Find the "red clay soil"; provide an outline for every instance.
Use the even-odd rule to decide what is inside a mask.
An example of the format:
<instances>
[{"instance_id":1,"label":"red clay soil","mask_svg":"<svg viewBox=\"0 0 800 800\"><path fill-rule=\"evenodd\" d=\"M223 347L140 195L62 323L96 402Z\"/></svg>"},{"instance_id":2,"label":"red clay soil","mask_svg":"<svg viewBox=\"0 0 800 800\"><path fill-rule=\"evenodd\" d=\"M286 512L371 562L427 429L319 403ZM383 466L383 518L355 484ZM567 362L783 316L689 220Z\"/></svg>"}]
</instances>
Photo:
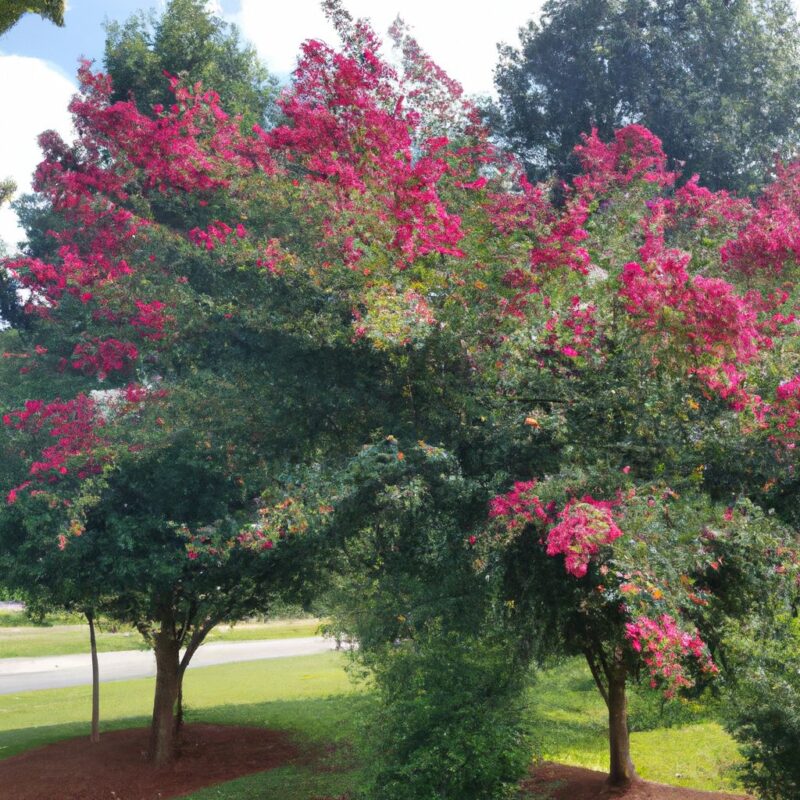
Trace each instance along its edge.
<instances>
[{"instance_id":1,"label":"red clay soil","mask_svg":"<svg viewBox=\"0 0 800 800\"><path fill-rule=\"evenodd\" d=\"M612 790L606 784L606 774L588 769L549 763L545 763L532 770L532 777L525 781L523 785L534 797L550 800L647 800L748 800L745 796L695 790L642 781L636 781L624 790Z\"/></svg>"},{"instance_id":2,"label":"red clay soil","mask_svg":"<svg viewBox=\"0 0 800 800\"><path fill-rule=\"evenodd\" d=\"M258 728L194 724L185 726L181 739L179 758L169 767L154 770L145 759L149 729L133 729L104 733L99 744L92 745L86 737L63 741L0 760L0 797L4 800L167 800L180 797L201 788L298 761L303 754L284 732ZM546 800L748 800L744 796L707 792L638 781L623 791L609 789L605 782L606 774L590 770L545 762L534 769L523 785L530 797Z\"/></svg>"},{"instance_id":3,"label":"red clay soil","mask_svg":"<svg viewBox=\"0 0 800 800\"><path fill-rule=\"evenodd\" d=\"M185 726L181 737L180 756L173 765L156 770L145 761L149 729L133 729L103 733L99 743L92 745L88 737L63 741L29 751L0 761L0 796L5 800L165 800L178 797L207 786L287 764L298 758L300 752L284 732L257 728L194 724Z\"/></svg>"}]
</instances>

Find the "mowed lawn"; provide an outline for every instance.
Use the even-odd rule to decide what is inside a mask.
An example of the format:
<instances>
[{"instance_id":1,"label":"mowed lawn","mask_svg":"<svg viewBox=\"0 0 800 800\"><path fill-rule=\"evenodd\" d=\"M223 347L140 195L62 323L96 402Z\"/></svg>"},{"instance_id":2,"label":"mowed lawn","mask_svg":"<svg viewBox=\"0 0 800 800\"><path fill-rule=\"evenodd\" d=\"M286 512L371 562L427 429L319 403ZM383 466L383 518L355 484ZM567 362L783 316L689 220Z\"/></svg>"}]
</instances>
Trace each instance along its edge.
<instances>
[{"instance_id":1,"label":"mowed lawn","mask_svg":"<svg viewBox=\"0 0 800 800\"><path fill-rule=\"evenodd\" d=\"M632 758L641 777L656 782L715 791L733 791L742 789L736 778L735 768L741 761L736 744L715 719L709 709L699 704L690 704L674 701L660 716L661 696L648 690L631 692L629 704ZM540 753L544 759L604 771L608 769L607 740L607 709L583 660L574 659L539 674L530 694L532 724ZM666 728L668 718L674 723Z\"/></svg>"},{"instance_id":2,"label":"mowed lawn","mask_svg":"<svg viewBox=\"0 0 800 800\"><path fill-rule=\"evenodd\" d=\"M88 624L60 624L45 626L5 626L0 618L0 658L25 657L87 653L89 646ZM305 618L261 623L241 623L234 626L219 626L209 633L206 642L278 639L317 636L321 620ZM149 649L136 630L119 625L114 628L101 624L97 629L97 644L99 652Z\"/></svg>"},{"instance_id":3,"label":"mowed lawn","mask_svg":"<svg viewBox=\"0 0 800 800\"><path fill-rule=\"evenodd\" d=\"M186 673L185 694L188 721L261 726L286 730L299 742L319 749L321 764L287 767L250 776L188 795L196 800L247 800L274 796L287 800L308 800L321 796L336 796L356 790L363 779L354 747L362 718L373 699L369 692L352 684L345 672L346 656L337 652L326 654L202 668ZM572 661L541 674L530 690L531 722L543 758L599 769L606 769L605 709L581 661ZM633 733L633 755L641 775L651 780L714 790L735 789L731 768L737 761L735 745L718 724L698 710L690 724ZM86 735L90 705L89 686L0 696L0 758L62 738ZM152 701L153 679L104 684L101 688L103 729L146 725Z\"/></svg>"}]
</instances>

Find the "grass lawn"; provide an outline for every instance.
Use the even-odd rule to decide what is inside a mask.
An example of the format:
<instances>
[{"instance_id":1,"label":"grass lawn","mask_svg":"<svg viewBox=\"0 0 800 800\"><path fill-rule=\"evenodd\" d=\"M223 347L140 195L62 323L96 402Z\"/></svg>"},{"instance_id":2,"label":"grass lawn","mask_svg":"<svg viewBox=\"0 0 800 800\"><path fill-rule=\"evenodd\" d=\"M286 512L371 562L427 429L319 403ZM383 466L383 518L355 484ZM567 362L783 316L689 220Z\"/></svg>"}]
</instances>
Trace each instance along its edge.
<instances>
[{"instance_id":1,"label":"grass lawn","mask_svg":"<svg viewBox=\"0 0 800 800\"><path fill-rule=\"evenodd\" d=\"M247 777L188 795L195 800L267 800L307 800L324 795L335 796L357 789L362 779L351 746L371 695L353 686L344 671L345 656L335 653L202 668L187 672L185 687L187 720L244 725L261 725L290 731L301 740L325 745L326 770L317 772L310 767L287 767ZM542 674L531 692L532 723L544 758L600 769L606 769L605 709L580 661L573 661ZM736 761L735 745L715 722L698 716L691 724L633 734L633 756L642 777L667 783L722 790L734 787L723 771ZM0 696L0 758L64 737L87 735L90 704L89 686ZM103 684L101 692L103 728L107 729L146 725L152 700L153 679Z\"/></svg>"},{"instance_id":2,"label":"grass lawn","mask_svg":"<svg viewBox=\"0 0 800 800\"><path fill-rule=\"evenodd\" d=\"M0 626L0 658L25 657L87 653L89 645L88 625L84 624L61 624L42 626L11 626L2 622ZM281 620L263 623L241 623L233 627L220 626L211 631L206 641L211 642L304 637L316 635L320 624L320 620L305 618ZM138 632L128 627L118 626L113 631L102 625L98 627L97 642L99 652L148 649ZM0 617L23 617L24 615L0 614Z\"/></svg>"},{"instance_id":3,"label":"grass lawn","mask_svg":"<svg viewBox=\"0 0 800 800\"><path fill-rule=\"evenodd\" d=\"M734 791L740 788L731 769L740 761L736 745L705 708L677 708L679 700L666 712L681 722L665 728L657 716L658 697L652 693L633 691L630 701L632 759L641 777L652 781L707 790ZM539 749L544 759L599 770L608 770L607 739L607 710L582 659L576 659L542 673L531 691L531 709ZM636 730L645 726L649 730Z\"/></svg>"}]
</instances>

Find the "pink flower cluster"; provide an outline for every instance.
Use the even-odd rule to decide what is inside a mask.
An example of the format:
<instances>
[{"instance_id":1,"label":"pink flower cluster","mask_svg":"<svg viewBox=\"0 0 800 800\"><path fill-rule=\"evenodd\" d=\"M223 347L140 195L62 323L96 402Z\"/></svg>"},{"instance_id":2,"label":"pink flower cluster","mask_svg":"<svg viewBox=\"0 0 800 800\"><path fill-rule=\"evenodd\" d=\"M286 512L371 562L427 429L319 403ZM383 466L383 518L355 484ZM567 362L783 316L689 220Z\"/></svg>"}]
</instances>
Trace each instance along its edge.
<instances>
[{"instance_id":1,"label":"pink flower cluster","mask_svg":"<svg viewBox=\"0 0 800 800\"><path fill-rule=\"evenodd\" d=\"M27 401L23 409L4 415L3 423L10 428L35 434L41 433L54 439L54 443L43 448L38 459L32 462L28 472L32 480L47 483L56 482L73 471L80 479L99 471L102 460L96 453L105 443L99 432L103 425L102 419L98 419L94 402L82 394L71 400L46 403L40 400ZM8 504L14 503L20 491L32 484L29 480L12 489L7 496Z\"/></svg>"},{"instance_id":2,"label":"pink flower cluster","mask_svg":"<svg viewBox=\"0 0 800 800\"><path fill-rule=\"evenodd\" d=\"M575 295L570 300L569 310L565 313L552 315L545 324L546 335L544 339L545 348L554 353L559 353L570 358L586 355L596 343L597 333L596 307L592 304L582 304L579 296Z\"/></svg>"},{"instance_id":3,"label":"pink flower cluster","mask_svg":"<svg viewBox=\"0 0 800 800\"><path fill-rule=\"evenodd\" d=\"M259 526L252 526L247 528L242 529L235 539L239 545L246 548L256 550L271 550L275 545L274 538L272 533Z\"/></svg>"},{"instance_id":4,"label":"pink flower cluster","mask_svg":"<svg viewBox=\"0 0 800 800\"><path fill-rule=\"evenodd\" d=\"M800 260L800 161L785 165L779 165L775 181L767 187L759 201L755 212L745 227L741 229L737 237L727 242L721 249L722 260L728 269L747 276L761 276L769 279L782 274L786 266L797 265Z\"/></svg>"},{"instance_id":5,"label":"pink flower cluster","mask_svg":"<svg viewBox=\"0 0 800 800\"><path fill-rule=\"evenodd\" d=\"M651 685L654 689L661 680L666 684L665 695L671 698L679 688L693 685L692 681L686 676L683 663L686 656L691 655L699 662L702 670L709 673L715 673L719 670L714 663L705 645L696 630L692 633L683 632L671 616L663 614L656 621L646 616L639 616L625 626L625 635L634 650L642 655L643 660L651 675Z\"/></svg>"},{"instance_id":6,"label":"pink flower cluster","mask_svg":"<svg viewBox=\"0 0 800 800\"><path fill-rule=\"evenodd\" d=\"M584 201L569 203L564 212L549 225L549 231L538 239L537 245L530 250L530 262L533 273L564 269L572 270L585 275L589 272L590 261L589 252L580 244L588 238L588 234L583 227L588 217L588 211Z\"/></svg>"},{"instance_id":7,"label":"pink flower cluster","mask_svg":"<svg viewBox=\"0 0 800 800\"><path fill-rule=\"evenodd\" d=\"M769 427L772 439L791 448L795 447L800 439L800 374L778 386L774 403L766 406L764 417Z\"/></svg>"},{"instance_id":8,"label":"pink flower cluster","mask_svg":"<svg viewBox=\"0 0 800 800\"><path fill-rule=\"evenodd\" d=\"M169 78L176 102L168 109L156 107L157 118L142 114L131 101L110 103L111 83L109 76L92 72L90 63L85 62L78 73L83 94L72 101L70 109L97 136L101 137L113 157L120 157L143 175L143 188L161 193L169 191L199 195L226 188L229 184L229 176L235 171L252 171L255 164L269 171L272 166L241 132L237 120L230 119L220 106L219 96L213 91L203 91L200 83L189 89L176 78Z\"/></svg>"},{"instance_id":9,"label":"pink flower cluster","mask_svg":"<svg viewBox=\"0 0 800 800\"><path fill-rule=\"evenodd\" d=\"M635 124L616 130L613 142L603 143L595 128L589 135L583 134L583 143L575 147L575 152L582 164L583 172L573 183L581 194L595 195L604 193L613 188L625 187L636 180L642 180L659 187L672 186L677 174L666 170L667 160L660 139L645 127Z\"/></svg>"},{"instance_id":10,"label":"pink flower cluster","mask_svg":"<svg viewBox=\"0 0 800 800\"><path fill-rule=\"evenodd\" d=\"M143 338L151 340L157 340L163 338L165 326L172 318L165 314L166 304L157 300L146 302L139 300L134 300L137 312L130 320L130 324L139 331Z\"/></svg>"},{"instance_id":11,"label":"pink flower cluster","mask_svg":"<svg viewBox=\"0 0 800 800\"><path fill-rule=\"evenodd\" d=\"M582 498L570 500L558 515L559 523L549 530L547 537L547 554L551 556L564 555L566 571L577 578L585 576L592 556L597 554L602 546L610 543L623 535L614 518L611 503L604 501L598 501L588 495Z\"/></svg>"},{"instance_id":12,"label":"pink flower cluster","mask_svg":"<svg viewBox=\"0 0 800 800\"><path fill-rule=\"evenodd\" d=\"M135 345L112 338L105 339L95 338L89 341L76 345L73 351L70 363L73 368L87 375L95 375L101 380L105 379L109 372L127 370L138 356L138 351Z\"/></svg>"},{"instance_id":13,"label":"pink flower cluster","mask_svg":"<svg viewBox=\"0 0 800 800\"><path fill-rule=\"evenodd\" d=\"M724 190L715 192L699 185L699 176L695 174L692 178L675 191L674 198L668 207L675 218L690 221L695 229L702 230L715 229L729 224L736 225L746 222L752 212L752 205L748 200L734 197Z\"/></svg>"},{"instance_id":14,"label":"pink flower cluster","mask_svg":"<svg viewBox=\"0 0 800 800\"><path fill-rule=\"evenodd\" d=\"M690 357L688 371L697 375L708 387L730 401L733 407L741 409L750 401L742 385L744 374L737 368L755 360L761 349L772 347L772 342L758 318L758 305L749 297L737 294L732 285L719 278L708 278L702 275L690 276L687 270L690 255L666 249L659 257L644 267L635 262L626 264L620 277L620 293L632 318L643 330L652 333L658 347L667 347L676 357L682 353Z\"/></svg>"},{"instance_id":15,"label":"pink flower cluster","mask_svg":"<svg viewBox=\"0 0 800 800\"><path fill-rule=\"evenodd\" d=\"M359 51L338 53L317 41L305 42L291 91L279 101L287 123L267 132L255 129L269 151L288 163L299 165L309 181L323 182L333 190L331 201L337 210L337 220L346 222L348 209L353 215L337 233L345 242L354 236L367 243L375 233L359 225L359 206L368 202L374 209L374 217L394 231L388 246L399 254L402 265L428 253L462 256L458 244L463 237L460 218L449 212L437 189L440 181L450 170L447 150L441 139L415 144L413 136L420 123L419 113L404 109L404 98L397 91L395 74L377 54L378 43L370 30L359 29ZM350 249L349 260L354 263L361 257L358 249Z\"/></svg>"},{"instance_id":16,"label":"pink flower cluster","mask_svg":"<svg viewBox=\"0 0 800 800\"><path fill-rule=\"evenodd\" d=\"M190 230L188 236L191 241L198 246L203 247L207 250L214 250L217 244L225 244L230 236L235 233L236 237L243 238L246 236L246 229L241 223L237 224L236 229L232 228L224 222L218 220L208 225L206 229L196 228Z\"/></svg>"},{"instance_id":17,"label":"pink flower cluster","mask_svg":"<svg viewBox=\"0 0 800 800\"><path fill-rule=\"evenodd\" d=\"M521 530L528 524L537 520L541 522L547 522L551 519L548 511L542 504L539 498L534 491L538 481L533 480L526 482L516 482L511 490L505 494L494 497L490 502L489 519L502 519L505 523L506 529L510 532L517 532Z\"/></svg>"}]
</instances>

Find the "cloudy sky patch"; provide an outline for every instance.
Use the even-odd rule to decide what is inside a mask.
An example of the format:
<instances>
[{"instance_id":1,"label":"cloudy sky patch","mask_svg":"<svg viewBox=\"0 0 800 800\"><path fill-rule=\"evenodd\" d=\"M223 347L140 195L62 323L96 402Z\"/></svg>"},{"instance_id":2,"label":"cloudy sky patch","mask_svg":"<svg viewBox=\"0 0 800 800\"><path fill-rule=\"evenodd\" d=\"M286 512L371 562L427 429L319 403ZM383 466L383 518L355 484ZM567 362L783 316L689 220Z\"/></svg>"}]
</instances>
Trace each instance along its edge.
<instances>
[{"instance_id":1,"label":"cloudy sky patch","mask_svg":"<svg viewBox=\"0 0 800 800\"><path fill-rule=\"evenodd\" d=\"M66 138L70 136L72 127L67 107L76 86L56 67L41 59L11 55L0 55L0 107L11 111L0 133L0 178L12 177L23 192L29 190L31 174L41 159L36 137L45 130L54 129ZM11 251L23 236L16 223L16 216L7 205L0 209L0 237ZM13 113L21 108L24 113Z\"/></svg>"}]
</instances>

